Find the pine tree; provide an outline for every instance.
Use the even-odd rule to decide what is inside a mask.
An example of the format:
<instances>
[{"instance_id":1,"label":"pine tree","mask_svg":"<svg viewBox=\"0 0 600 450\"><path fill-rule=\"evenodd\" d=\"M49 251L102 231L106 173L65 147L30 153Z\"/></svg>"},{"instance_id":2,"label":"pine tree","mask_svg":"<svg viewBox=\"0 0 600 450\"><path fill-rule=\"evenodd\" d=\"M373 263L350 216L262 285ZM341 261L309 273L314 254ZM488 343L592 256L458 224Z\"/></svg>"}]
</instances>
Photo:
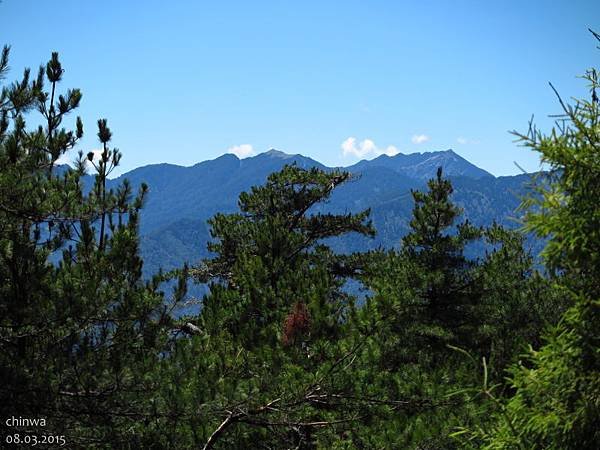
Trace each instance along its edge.
<instances>
[{"instance_id":1,"label":"pine tree","mask_svg":"<svg viewBox=\"0 0 600 450\"><path fill-rule=\"evenodd\" d=\"M313 212L315 205L326 200L334 188L348 180L349 173L286 166L280 172L270 175L266 184L239 196L240 213L218 214L210 221L214 240L208 248L216 255L191 271L199 281L213 280L198 319L192 319L199 330L197 336L179 343L175 358L191 361L190 372L204 374L205 379L190 387L184 397L194 397L194 404L202 404L203 415L195 435L203 436L193 444L224 448L249 448L258 442L277 447L313 448L330 428L347 427L358 419L358 412L350 397L345 398L353 379L344 366L358 350L347 336L355 299L342 289L345 280L356 276L362 268L360 255L337 255L326 244L326 239L352 232L370 235L374 232L367 219L368 211L357 214L337 215Z\"/></svg>"},{"instance_id":2,"label":"pine tree","mask_svg":"<svg viewBox=\"0 0 600 450\"><path fill-rule=\"evenodd\" d=\"M203 265L193 271L198 279L205 281L212 278L224 282L211 287L212 295L205 300L205 315L214 307L228 315L220 324L225 326L249 348L269 342L274 345L281 341L281 331L285 318L299 301L307 307L311 317L311 334L334 338L339 322L343 321L351 305L350 300L340 287L346 279L356 275L360 268L357 257L334 254L325 243L326 239L352 232L370 235L374 232L367 219L369 212L341 215L311 213L311 208L327 199L335 187L347 181L350 174L336 171L327 173L315 168L306 170L287 165L283 170L270 176L266 185L252 188L251 192L241 194L239 202L240 214L218 214L209 221L214 242L209 245L209 250L216 254L215 258L204 261Z\"/></svg>"},{"instance_id":3,"label":"pine tree","mask_svg":"<svg viewBox=\"0 0 600 450\"><path fill-rule=\"evenodd\" d=\"M415 204L409 232L402 240L403 244L402 251L404 257L415 265L414 277L410 284L414 290L415 304L409 309L414 321L428 327L415 332L423 336L432 349L443 347L449 343L456 345L467 345L472 340L474 329L481 321L475 306L481 301L472 269L476 264L464 255L466 245L484 236L482 229L474 227L467 221L456 226L454 234L449 231L462 211L449 200L453 190L450 181L442 177L442 169L438 168L436 178L428 182L429 192L412 191Z\"/></svg>"},{"instance_id":4,"label":"pine tree","mask_svg":"<svg viewBox=\"0 0 600 450\"><path fill-rule=\"evenodd\" d=\"M412 192L415 203L409 233L403 238L400 250L374 253L372 265L363 279L374 293L360 313L362 320L368 323L377 323L377 332L370 342L371 360L365 364L380 376L371 375L368 381L382 397L395 398L412 396L426 400L424 411L414 410L412 416L389 412L376 427L364 432L375 446L382 440L387 447L410 448L452 448L455 444L449 435L462 423L479 420L477 413L481 400L473 402L462 391L463 386L474 383L473 362L483 357L494 362L489 376L502 379L502 371L522 350L525 343L538 338L548 316L540 300L548 301L546 283L533 269L533 259L523 248L523 236L518 232L508 230L496 224L483 228L474 227L467 221L459 222L461 211L451 200L453 189L450 180L444 179L440 168L435 179L429 180L427 192ZM469 246L482 249L483 255L469 258L467 254ZM388 437L396 429L393 440Z\"/></svg>"},{"instance_id":5,"label":"pine tree","mask_svg":"<svg viewBox=\"0 0 600 450\"><path fill-rule=\"evenodd\" d=\"M77 108L82 96L77 88L60 95L58 89L63 73L58 54L54 53L33 82L27 69L21 81L2 88L0 96L0 376L0 417L46 418L44 434L65 435L65 445L70 448L117 447L139 447L154 441L153 428L147 424L171 413L151 406L162 382L151 375L168 343L173 324L158 285L164 277L159 276L149 283L142 281L137 232L140 211L147 188L143 186L135 197L127 182L114 191L106 189L106 177L119 162L120 152L108 148L111 134L105 120L99 121L99 137L104 149L98 160L91 154L86 157L80 152L76 170L57 167L57 161L76 145L83 134L83 123L77 117L73 132L62 127L71 112ZM96 168L95 186L89 194L83 192L82 178L89 163ZM43 125L31 131L26 130L25 115L34 108L41 112ZM8 51L5 47L0 60L0 73L5 74L8 66ZM3 419L2 436L27 430L20 428L6 429ZM175 301L184 293L180 285Z\"/></svg>"}]
</instances>

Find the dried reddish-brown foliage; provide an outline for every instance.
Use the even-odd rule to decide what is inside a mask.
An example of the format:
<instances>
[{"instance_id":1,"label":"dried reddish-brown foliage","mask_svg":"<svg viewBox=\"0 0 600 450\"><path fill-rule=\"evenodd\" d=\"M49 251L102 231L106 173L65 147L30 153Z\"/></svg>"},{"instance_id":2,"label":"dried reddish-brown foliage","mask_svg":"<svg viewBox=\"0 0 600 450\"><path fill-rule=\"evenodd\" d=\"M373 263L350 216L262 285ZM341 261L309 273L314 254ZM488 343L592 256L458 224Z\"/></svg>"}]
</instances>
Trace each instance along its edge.
<instances>
[{"instance_id":1,"label":"dried reddish-brown foliage","mask_svg":"<svg viewBox=\"0 0 600 450\"><path fill-rule=\"evenodd\" d=\"M295 343L298 337L308 332L310 325L310 315L307 307L305 303L301 301L297 301L294 305L291 311L284 320L282 341L284 345L291 345Z\"/></svg>"}]
</instances>

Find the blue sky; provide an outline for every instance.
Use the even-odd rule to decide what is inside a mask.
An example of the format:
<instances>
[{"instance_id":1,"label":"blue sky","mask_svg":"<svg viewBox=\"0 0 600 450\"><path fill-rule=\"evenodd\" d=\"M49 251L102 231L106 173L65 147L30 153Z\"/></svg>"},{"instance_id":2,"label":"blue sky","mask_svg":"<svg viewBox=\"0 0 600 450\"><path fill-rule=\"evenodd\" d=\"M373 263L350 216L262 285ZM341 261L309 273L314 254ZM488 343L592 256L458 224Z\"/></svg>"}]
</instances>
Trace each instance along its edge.
<instances>
[{"instance_id":1,"label":"blue sky","mask_svg":"<svg viewBox=\"0 0 600 450\"><path fill-rule=\"evenodd\" d=\"M113 144L124 153L120 173L145 164L164 162L189 165L232 151L245 155L275 148L290 153L301 153L329 165L348 165L384 152L407 153L451 149L495 175L518 173L514 160L529 171L539 168L536 154L517 146L508 130L525 130L532 113L544 128L552 123L546 116L560 111L547 81L551 81L565 98L584 95L587 89L577 76L598 62L600 52L586 28L600 29L600 1L354 1L318 2L76 1L3 0L0 4L0 42L12 45L11 71L14 78L26 66L36 67L49 58L51 51L59 51L65 70L63 88L78 87L84 92L80 111L87 133L80 146L85 152L98 147L95 138L95 121L106 116L113 132Z\"/></svg>"}]
</instances>

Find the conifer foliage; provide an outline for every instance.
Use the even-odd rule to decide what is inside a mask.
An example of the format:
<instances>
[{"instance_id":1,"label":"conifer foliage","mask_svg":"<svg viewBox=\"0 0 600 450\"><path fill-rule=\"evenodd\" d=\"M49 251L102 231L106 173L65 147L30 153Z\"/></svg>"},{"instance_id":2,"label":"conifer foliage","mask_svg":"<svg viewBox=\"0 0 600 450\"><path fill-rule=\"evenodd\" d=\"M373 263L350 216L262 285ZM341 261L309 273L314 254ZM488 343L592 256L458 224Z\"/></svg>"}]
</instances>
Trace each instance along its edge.
<instances>
[{"instance_id":1,"label":"conifer foliage","mask_svg":"<svg viewBox=\"0 0 600 450\"><path fill-rule=\"evenodd\" d=\"M428 324L428 330L423 329L420 333L428 342L423 344L435 347L444 346L449 343L456 345L466 345L473 339L474 325L481 322L481 318L477 317L476 303L480 302L477 283L472 269L476 264L465 257L465 248L469 243L483 237L483 230L473 226L467 221L457 225L454 234L450 229L458 219L461 211L450 199L453 189L450 181L442 177L442 169L438 168L436 179L428 181L428 192L412 191L415 204L409 232L402 240L402 255L415 266L412 284L415 290L417 304L410 310L416 323Z\"/></svg>"},{"instance_id":2,"label":"conifer foliage","mask_svg":"<svg viewBox=\"0 0 600 450\"><path fill-rule=\"evenodd\" d=\"M335 171L328 173L314 168L307 170L287 165L282 171L271 175L265 186L253 187L251 192L240 194L240 214L218 214L208 222L212 225L212 235L216 240L208 246L217 255L193 271L199 281L214 279L224 283L212 286L213 295L206 299L207 312L218 300L218 309L228 316L222 318L227 329L249 348L270 342L274 345L279 341L283 322L294 305L304 305L311 318L309 335L335 337L339 322L345 318L352 302L341 289L344 279L357 275L361 267L357 256L336 255L325 243L325 239L352 232L370 235L374 232L367 219L369 212L341 215L312 213L311 208L327 199L334 188L348 180L349 174ZM219 297L221 291L226 292L224 299Z\"/></svg>"},{"instance_id":3,"label":"conifer foliage","mask_svg":"<svg viewBox=\"0 0 600 450\"><path fill-rule=\"evenodd\" d=\"M549 240L544 253L546 265L551 272L558 291L571 305L558 324L550 328L543 346L527 353L527 361L512 367L510 381L516 394L505 401L495 400L498 407L491 429L482 428L471 433L473 441L482 443L484 448L571 449L597 449L600 444L600 263L600 209L597 204L600 193L600 107L596 90L600 89L597 69L590 69L584 77L590 87L590 98L578 100L572 105L566 104L558 97L564 113L550 134L544 134L531 125L527 134L518 134L524 145L540 153L542 161L550 165L551 170L540 185L537 197L530 198L524 205L529 211L527 217L528 229Z\"/></svg>"},{"instance_id":4,"label":"conifer foliage","mask_svg":"<svg viewBox=\"0 0 600 450\"><path fill-rule=\"evenodd\" d=\"M59 86L64 72L57 53L53 53L51 59L33 80L28 69L20 81L3 86L0 96L0 380L0 417L46 418L45 434L64 435L67 448L116 447L138 446L147 434L138 432L144 421L162 415L148 403L158 383L150 374L169 338L171 319L163 296L157 289L160 277L148 283L142 280L137 231L140 211L147 188L143 186L135 196L127 182L114 191L106 189L106 177L119 162L121 153L108 147L111 136L106 120L99 121L98 135L103 148L99 157L92 153L85 158L80 151L75 170L56 166L59 159L75 146L83 134L83 122L77 117L72 132L63 127L82 99L80 90L71 89L60 95ZM89 165L96 170L95 184L90 193L84 193L81 178ZM43 124L31 131L26 128L25 116L35 110L41 114ZM8 66L8 48L4 48L0 61L0 73L5 76ZM28 431L20 428L6 429L2 419L2 435Z\"/></svg>"},{"instance_id":5,"label":"conifer foliage","mask_svg":"<svg viewBox=\"0 0 600 450\"><path fill-rule=\"evenodd\" d=\"M218 214L211 220L213 241L209 247L216 255L191 271L199 281L212 281L209 294L204 299L201 313L196 321L201 334L177 347L178 355L206 355L218 353L223 363L212 367L210 358L196 358L190 371L204 374L206 387L190 391L187 395L195 395L204 410L219 411L212 415L205 415L197 445L237 448L252 447L254 441L278 448L313 448L323 436L323 430L348 427L358 420L359 414L352 398L350 366L344 367L358 351L357 342L348 339L355 299L341 288L347 279L358 276L364 266L360 255L336 255L326 244L326 239L352 232L370 235L374 232L368 220L368 210L358 214L335 215L318 213L313 208L328 198L334 188L348 180L349 173L286 166L282 171L271 175L265 184L239 196L240 213ZM207 388L217 383L218 388Z\"/></svg>"},{"instance_id":6,"label":"conifer foliage","mask_svg":"<svg viewBox=\"0 0 600 450\"><path fill-rule=\"evenodd\" d=\"M409 233L403 238L400 249L374 253L363 279L373 293L359 313L361 322L375 325L376 332L369 339L369 356L364 360L366 380L382 398L414 397L429 407L414 409L412 414L400 414L396 411L388 411L378 419L378 425L363 429L361 438L373 446L382 445L387 448L451 448L454 444L450 436L455 427L474 419L479 403L460 393L463 387L474 382L473 361L482 357L495 362L494 376L501 379L503 370L529 340L537 338L548 316L539 303L548 291L547 285L534 274L532 259L523 248L523 238L516 232L507 230L496 224L485 228L472 226L468 220L460 221L461 209L452 202L452 182L444 178L441 168L434 179L429 180L427 191L413 191L414 207ZM468 255L469 247L483 249L482 256Z\"/></svg>"}]
</instances>

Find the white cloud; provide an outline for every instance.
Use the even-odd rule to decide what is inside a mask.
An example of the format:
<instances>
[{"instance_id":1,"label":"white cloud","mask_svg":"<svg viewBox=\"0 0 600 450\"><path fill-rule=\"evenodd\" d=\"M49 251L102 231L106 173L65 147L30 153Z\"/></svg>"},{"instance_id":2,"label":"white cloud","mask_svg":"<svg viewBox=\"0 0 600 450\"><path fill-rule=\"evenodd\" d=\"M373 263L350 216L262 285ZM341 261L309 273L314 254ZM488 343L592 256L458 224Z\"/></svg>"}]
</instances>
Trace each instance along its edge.
<instances>
[{"instance_id":1,"label":"white cloud","mask_svg":"<svg viewBox=\"0 0 600 450\"><path fill-rule=\"evenodd\" d=\"M348 138L342 142L341 147L344 156L346 156L352 154L357 155L355 156L360 156L358 153L361 151L356 149L356 138L354 137L350 137Z\"/></svg>"},{"instance_id":2,"label":"white cloud","mask_svg":"<svg viewBox=\"0 0 600 450\"><path fill-rule=\"evenodd\" d=\"M56 160L55 164L58 165L70 164L72 161L73 159L74 158L66 153L64 153Z\"/></svg>"},{"instance_id":3,"label":"white cloud","mask_svg":"<svg viewBox=\"0 0 600 450\"><path fill-rule=\"evenodd\" d=\"M227 153L231 153L236 155L240 159L255 155L255 152L252 145L250 144L240 144L242 145L237 145L233 146L228 149Z\"/></svg>"},{"instance_id":4,"label":"white cloud","mask_svg":"<svg viewBox=\"0 0 600 450\"><path fill-rule=\"evenodd\" d=\"M481 141L466 138L461 136L457 138L457 143L461 145L474 144L479 144L480 142Z\"/></svg>"},{"instance_id":5,"label":"white cloud","mask_svg":"<svg viewBox=\"0 0 600 450\"><path fill-rule=\"evenodd\" d=\"M389 156L393 156L399 153L399 151L395 146L391 145L387 147L385 148L387 149L383 150L383 153Z\"/></svg>"},{"instance_id":6,"label":"white cloud","mask_svg":"<svg viewBox=\"0 0 600 450\"><path fill-rule=\"evenodd\" d=\"M365 139L359 143L355 137L349 137L341 143L341 148L344 156L355 156L361 158L369 156L378 156L384 154L389 156L393 156L400 152L398 150L395 146L391 145L385 148L378 148L372 139Z\"/></svg>"},{"instance_id":7,"label":"white cloud","mask_svg":"<svg viewBox=\"0 0 600 450\"><path fill-rule=\"evenodd\" d=\"M422 144L430 140L430 137L424 134L420 134L418 135L413 135L411 139L411 142L414 144Z\"/></svg>"}]
</instances>

